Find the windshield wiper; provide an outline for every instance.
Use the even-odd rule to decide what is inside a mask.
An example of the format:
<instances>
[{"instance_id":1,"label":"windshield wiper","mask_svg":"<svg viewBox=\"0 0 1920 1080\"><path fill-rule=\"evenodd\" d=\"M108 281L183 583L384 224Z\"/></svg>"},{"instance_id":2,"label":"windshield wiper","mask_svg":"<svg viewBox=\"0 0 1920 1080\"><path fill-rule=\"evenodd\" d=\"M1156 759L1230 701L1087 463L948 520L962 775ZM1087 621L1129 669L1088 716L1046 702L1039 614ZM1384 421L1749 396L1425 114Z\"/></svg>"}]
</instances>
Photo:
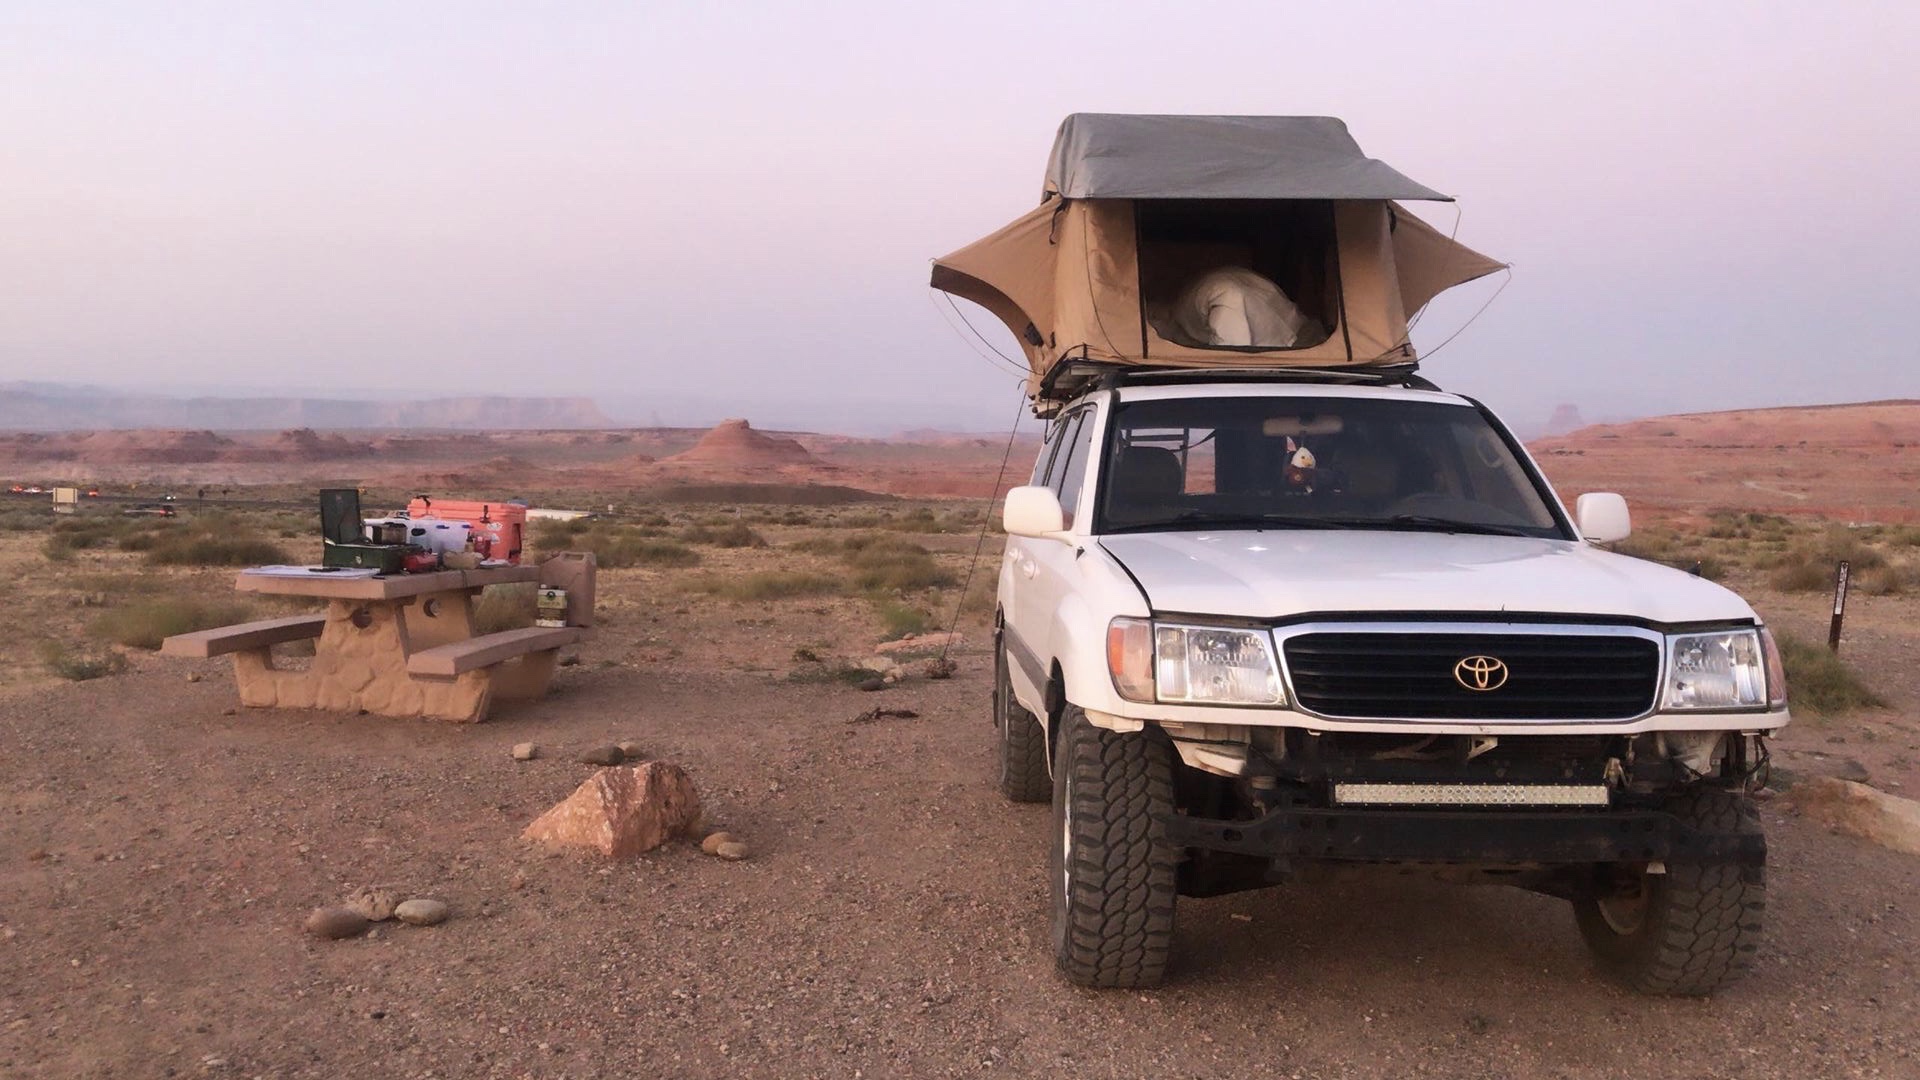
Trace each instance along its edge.
<instances>
[{"instance_id":1,"label":"windshield wiper","mask_svg":"<svg viewBox=\"0 0 1920 1080\"><path fill-rule=\"evenodd\" d=\"M1428 515L1402 514L1378 519L1346 519L1341 523L1348 526L1398 528L1428 531L1440 531L1472 534L1538 538L1534 534L1519 528L1489 523L1464 521Z\"/></svg>"},{"instance_id":2,"label":"windshield wiper","mask_svg":"<svg viewBox=\"0 0 1920 1080\"><path fill-rule=\"evenodd\" d=\"M1201 510L1186 510L1165 521L1151 524L1147 527L1165 527L1169 525L1200 525L1242 528L1292 528L1321 529L1342 527L1338 523L1321 518L1275 514L1226 513Z\"/></svg>"}]
</instances>

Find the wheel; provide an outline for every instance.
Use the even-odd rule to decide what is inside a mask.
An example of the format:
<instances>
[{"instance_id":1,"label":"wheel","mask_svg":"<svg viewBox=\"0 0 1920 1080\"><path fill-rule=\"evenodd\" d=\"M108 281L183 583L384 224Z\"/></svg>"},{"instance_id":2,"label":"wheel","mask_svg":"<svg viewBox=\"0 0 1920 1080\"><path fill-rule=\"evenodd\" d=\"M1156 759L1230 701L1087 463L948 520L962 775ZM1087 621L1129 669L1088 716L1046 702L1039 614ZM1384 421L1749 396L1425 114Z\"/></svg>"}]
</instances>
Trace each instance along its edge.
<instances>
[{"instance_id":1,"label":"wheel","mask_svg":"<svg viewBox=\"0 0 1920 1080\"><path fill-rule=\"evenodd\" d=\"M1137 988L1159 985L1164 975L1174 935L1177 852L1167 841L1161 818L1172 810L1172 765L1168 745L1146 734L1118 734L1093 727L1078 708L1068 706L1062 717L1054 767L1052 882L1052 942L1058 969L1075 984L1098 987Z\"/></svg>"},{"instance_id":2,"label":"wheel","mask_svg":"<svg viewBox=\"0 0 1920 1080\"><path fill-rule=\"evenodd\" d=\"M1004 643L996 648L993 714L998 735L999 785L1001 792L1011 801L1029 803L1048 801L1054 786L1047 769L1045 731L1034 714L1020 706L1011 693L1005 647Z\"/></svg>"},{"instance_id":3,"label":"wheel","mask_svg":"<svg viewBox=\"0 0 1920 1080\"><path fill-rule=\"evenodd\" d=\"M1575 914L1582 936L1603 973L1642 993L1702 997L1739 978L1750 966L1762 933L1764 906L1764 865L1671 863L1664 874L1648 874L1639 868L1607 894L1575 901ZM1763 829L1756 810L1745 796L1713 788L1698 787L1676 798L1667 808L1691 828L1723 834L1760 835Z\"/></svg>"}]
</instances>

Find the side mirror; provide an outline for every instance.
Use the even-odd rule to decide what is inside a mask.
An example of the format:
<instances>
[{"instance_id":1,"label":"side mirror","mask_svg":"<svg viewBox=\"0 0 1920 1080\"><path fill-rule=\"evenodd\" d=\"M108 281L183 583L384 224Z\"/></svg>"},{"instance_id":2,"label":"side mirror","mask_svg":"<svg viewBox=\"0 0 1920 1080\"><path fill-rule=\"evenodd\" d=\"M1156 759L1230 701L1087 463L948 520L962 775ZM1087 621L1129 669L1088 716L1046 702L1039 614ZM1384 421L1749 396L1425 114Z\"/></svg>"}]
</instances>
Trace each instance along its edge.
<instances>
[{"instance_id":1,"label":"side mirror","mask_svg":"<svg viewBox=\"0 0 1920 1080\"><path fill-rule=\"evenodd\" d=\"M1055 493L1045 486L1029 485L1011 488L1006 494L1003 513L1003 527L1007 534L1041 539L1064 531L1064 513Z\"/></svg>"},{"instance_id":2,"label":"side mirror","mask_svg":"<svg viewBox=\"0 0 1920 1080\"><path fill-rule=\"evenodd\" d=\"M1576 505L1576 519L1579 530L1587 540L1597 543L1611 543L1627 538L1631 532L1630 513L1625 499L1617 493L1602 492L1579 495Z\"/></svg>"}]
</instances>

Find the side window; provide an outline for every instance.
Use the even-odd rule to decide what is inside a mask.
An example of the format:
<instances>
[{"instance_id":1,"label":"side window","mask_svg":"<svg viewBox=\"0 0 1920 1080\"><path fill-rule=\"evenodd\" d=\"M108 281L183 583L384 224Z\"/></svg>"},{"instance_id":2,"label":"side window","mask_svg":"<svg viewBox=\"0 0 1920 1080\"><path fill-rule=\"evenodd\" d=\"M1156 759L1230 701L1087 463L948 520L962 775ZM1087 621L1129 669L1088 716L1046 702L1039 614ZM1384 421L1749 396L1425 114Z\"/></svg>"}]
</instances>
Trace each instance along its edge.
<instances>
[{"instance_id":1,"label":"side window","mask_svg":"<svg viewBox=\"0 0 1920 1080\"><path fill-rule=\"evenodd\" d=\"M1076 412L1065 417L1057 425L1048 467L1038 482L1048 487L1058 495L1067 459L1071 452L1075 436L1084 413Z\"/></svg>"},{"instance_id":2,"label":"side window","mask_svg":"<svg viewBox=\"0 0 1920 1080\"><path fill-rule=\"evenodd\" d=\"M1048 425L1043 434L1043 441L1034 465L1030 484L1036 486L1047 485L1051 460L1060 442L1059 436L1072 418L1066 418L1055 424Z\"/></svg>"},{"instance_id":3,"label":"side window","mask_svg":"<svg viewBox=\"0 0 1920 1080\"><path fill-rule=\"evenodd\" d=\"M1065 461L1054 480L1054 486L1065 514L1065 525L1072 527L1076 509L1088 469L1090 444L1095 427L1091 411L1081 414L1078 426L1063 443L1061 451Z\"/></svg>"}]
</instances>

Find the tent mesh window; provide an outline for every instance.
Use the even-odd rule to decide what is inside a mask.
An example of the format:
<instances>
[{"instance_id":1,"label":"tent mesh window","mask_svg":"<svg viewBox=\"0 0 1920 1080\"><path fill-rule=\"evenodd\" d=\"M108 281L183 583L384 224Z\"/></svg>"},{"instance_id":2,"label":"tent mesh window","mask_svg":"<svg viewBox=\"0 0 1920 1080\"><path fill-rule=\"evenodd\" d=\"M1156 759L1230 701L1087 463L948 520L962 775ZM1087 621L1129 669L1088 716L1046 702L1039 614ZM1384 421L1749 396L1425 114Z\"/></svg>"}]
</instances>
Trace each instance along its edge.
<instances>
[{"instance_id":1,"label":"tent mesh window","mask_svg":"<svg viewBox=\"0 0 1920 1080\"><path fill-rule=\"evenodd\" d=\"M1182 330L1176 319L1176 304L1198 277L1225 266L1251 270L1272 282L1310 320L1289 348L1308 348L1325 342L1339 322L1340 311L1337 251L1332 202L1320 200L1143 200L1136 204L1138 263L1144 316L1161 338L1185 347L1234 349L1198 340ZM1254 344L1253 351L1270 351L1274 346Z\"/></svg>"}]
</instances>

